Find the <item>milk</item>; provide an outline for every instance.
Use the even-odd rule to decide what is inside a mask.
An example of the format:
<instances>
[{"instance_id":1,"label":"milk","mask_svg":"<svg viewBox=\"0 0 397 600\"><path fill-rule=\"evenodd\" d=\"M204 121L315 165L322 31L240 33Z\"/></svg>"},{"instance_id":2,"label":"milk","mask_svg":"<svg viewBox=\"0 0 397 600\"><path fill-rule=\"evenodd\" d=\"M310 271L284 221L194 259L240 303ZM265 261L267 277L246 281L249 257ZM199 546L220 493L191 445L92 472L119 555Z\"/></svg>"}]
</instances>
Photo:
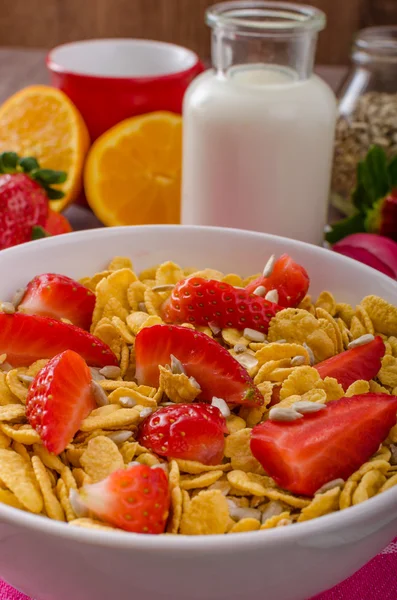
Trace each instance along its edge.
<instances>
[{"instance_id":1,"label":"milk","mask_svg":"<svg viewBox=\"0 0 397 600\"><path fill-rule=\"evenodd\" d=\"M210 70L195 80L186 94L184 104L183 176L182 193L182 223L187 224L211 225L249 229L285 236L317 244L321 243L326 221L336 114L336 100L329 87L316 75L301 80L291 68L262 64L247 64L232 67L222 76Z\"/></svg>"}]
</instances>

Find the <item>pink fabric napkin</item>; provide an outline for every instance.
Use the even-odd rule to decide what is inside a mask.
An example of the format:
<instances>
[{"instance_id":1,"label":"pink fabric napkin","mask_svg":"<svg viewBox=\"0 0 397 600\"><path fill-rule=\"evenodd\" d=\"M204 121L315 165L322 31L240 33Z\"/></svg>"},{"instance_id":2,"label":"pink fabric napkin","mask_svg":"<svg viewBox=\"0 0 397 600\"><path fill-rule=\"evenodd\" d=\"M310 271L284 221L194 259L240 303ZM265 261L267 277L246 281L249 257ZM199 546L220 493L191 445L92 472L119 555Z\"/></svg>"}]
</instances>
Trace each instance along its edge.
<instances>
[{"instance_id":1,"label":"pink fabric napkin","mask_svg":"<svg viewBox=\"0 0 397 600\"><path fill-rule=\"evenodd\" d=\"M354 575L342 583L328 591L317 596L310 600L396 600L397 596L397 537L389 546ZM30 600L27 596L18 592L5 583L0 581L0 600Z\"/></svg>"}]
</instances>

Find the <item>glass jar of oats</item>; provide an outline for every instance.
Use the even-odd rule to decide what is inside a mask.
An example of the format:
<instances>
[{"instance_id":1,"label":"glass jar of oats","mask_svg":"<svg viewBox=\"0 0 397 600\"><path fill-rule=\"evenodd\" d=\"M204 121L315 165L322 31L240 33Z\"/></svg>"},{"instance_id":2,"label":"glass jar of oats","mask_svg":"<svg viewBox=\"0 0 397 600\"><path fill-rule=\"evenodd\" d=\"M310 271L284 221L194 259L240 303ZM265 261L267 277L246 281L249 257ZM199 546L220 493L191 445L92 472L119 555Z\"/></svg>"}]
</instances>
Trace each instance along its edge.
<instances>
[{"instance_id":1,"label":"glass jar of oats","mask_svg":"<svg viewBox=\"0 0 397 600\"><path fill-rule=\"evenodd\" d=\"M353 209L349 199L356 182L356 172L357 164L366 154L372 145L382 146L389 156L397 155L397 26L383 26L364 29L358 33L354 41L352 56L352 67L339 92L339 117L337 121L331 195L331 204L342 213L350 214Z\"/></svg>"}]
</instances>

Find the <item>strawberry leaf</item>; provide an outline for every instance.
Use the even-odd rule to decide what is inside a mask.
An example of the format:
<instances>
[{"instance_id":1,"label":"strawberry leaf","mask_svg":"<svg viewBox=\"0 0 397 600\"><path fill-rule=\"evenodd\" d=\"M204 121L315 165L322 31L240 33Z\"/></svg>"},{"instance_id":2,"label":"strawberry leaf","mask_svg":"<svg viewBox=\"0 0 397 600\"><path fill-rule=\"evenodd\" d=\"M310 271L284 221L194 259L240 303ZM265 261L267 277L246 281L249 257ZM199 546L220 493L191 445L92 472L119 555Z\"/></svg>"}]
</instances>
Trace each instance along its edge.
<instances>
[{"instance_id":1,"label":"strawberry leaf","mask_svg":"<svg viewBox=\"0 0 397 600\"><path fill-rule=\"evenodd\" d=\"M56 200L61 199L64 197L64 193L60 190L54 189L46 185L43 185L49 199L50 200Z\"/></svg>"},{"instance_id":2,"label":"strawberry leaf","mask_svg":"<svg viewBox=\"0 0 397 600\"><path fill-rule=\"evenodd\" d=\"M50 234L40 226L33 226L32 229L32 235L31 240L36 240L41 239L47 237L51 237L51 234Z\"/></svg>"},{"instance_id":3,"label":"strawberry leaf","mask_svg":"<svg viewBox=\"0 0 397 600\"><path fill-rule=\"evenodd\" d=\"M18 160L18 155L14 152L5 152L0 154L0 172L5 173L14 172L17 166Z\"/></svg>"},{"instance_id":4,"label":"strawberry leaf","mask_svg":"<svg viewBox=\"0 0 397 600\"><path fill-rule=\"evenodd\" d=\"M365 230L365 216L358 212L357 213L349 217L337 222L332 225L330 230L326 232L325 237L326 241L332 244L337 242L350 234L364 232Z\"/></svg>"},{"instance_id":5,"label":"strawberry leaf","mask_svg":"<svg viewBox=\"0 0 397 600\"><path fill-rule=\"evenodd\" d=\"M66 172L62 171L58 171L47 169L39 169L33 173L32 172L32 177L42 184L60 184L65 182L67 178Z\"/></svg>"},{"instance_id":6,"label":"strawberry leaf","mask_svg":"<svg viewBox=\"0 0 397 600\"><path fill-rule=\"evenodd\" d=\"M33 157L24 157L19 160L19 165L25 173L29 173L34 170L39 168L39 164L37 160Z\"/></svg>"},{"instance_id":7,"label":"strawberry leaf","mask_svg":"<svg viewBox=\"0 0 397 600\"><path fill-rule=\"evenodd\" d=\"M389 184L390 182L391 188L393 188L397 187L397 155L391 159L391 160L388 166Z\"/></svg>"},{"instance_id":8,"label":"strawberry leaf","mask_svg":"<svg viewBox=\"0 0 397 600\"><path fill-rule=\"evenodd\" d=\"M372 146L364 160L359 162L357 168L357 186L352 195L352 199L355 206L360 212L366 212L367 208L372 208L375 202L386 195L390 190L390 184L387 160L387 156L383 148L376 146Z\"/></svg>"}]
</instances>

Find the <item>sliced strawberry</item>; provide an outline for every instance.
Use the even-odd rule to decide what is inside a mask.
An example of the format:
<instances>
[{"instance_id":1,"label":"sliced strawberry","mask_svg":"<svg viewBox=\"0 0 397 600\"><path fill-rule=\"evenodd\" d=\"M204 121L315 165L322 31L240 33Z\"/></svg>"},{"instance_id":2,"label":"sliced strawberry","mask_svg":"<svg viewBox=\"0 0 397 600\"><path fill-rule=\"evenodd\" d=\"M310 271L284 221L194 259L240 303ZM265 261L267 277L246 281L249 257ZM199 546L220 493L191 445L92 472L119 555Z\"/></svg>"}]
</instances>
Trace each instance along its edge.
<instances>
[{"instance_id":1,"label":"sliced strawberry","mask_svg":"<svg viewBox=\"0 0 397 600\"><path fill-rule=\"evenodd\" d=\"M164 320L169 323L181 323L188 322L199 326L214 323L221 328L235 328L239 329L252 328L260 331L267 332L270 320L282 308L277 305L258 296L249 293L245 290L234 287L228 284L214 280L207 280L197 277L193 277L180 281L174 288L171 295L163 305L162 310Z\"/></svg>"},{"instance_id":2,"label":"sliced strawberry","mask_svg":"<svg viewBox=\"0 0 397 600\"><path fill-rule=\"evenodd\" d=\"M95 295L88 289L79 283L66 276L55 274L47 273L35 277L28 285L26 291L18 308L22 313L52 317L57 319L66 318L79 327L88 330L91 324L93 311L95 306Z\"/></svg>"},{"instance_id":3,"label":"sliced strawberry","mask_svg":"<svg viewBox=\"0 0 397 600\"><path fill-rule=\"evenodd\" d=\"M91 373L85 362L80 355L70 350L66 351L52 358L38 374L31 385L28 394L26 404L26 415L31 425L39 434L48 451L58 455L65 449L79 429L82 421L96 406L91 386L92 378Z\"/></svg>"},{"instance_id":4,"label":"sliced strawberry","mask_svg":"<svg viewBox=\"0 0 397 600\"><path fill-rule=\"evenodd\" d=\"M115 471L105 479L97 483L83 486L80 491L79 497L83 504L91 511L107 523L130 532L156 534L160 534L164 532L170 504L170 496L167 476L162 468L156 467L151 467L137 463L124 470Z\"/></svg>"},{"instance_id":5,"label":"sliced strawberry","mask_svg":"<svg viewBox=\"0 0 397 600\"><path fill-rule=\"evenodd\" d=\"M263 397L244 368L235 360L225 348L205 334L185 327L168 325L155 325L142 329L138 334L135 342L136 364L136 378L139 383L157 387L159 383L159 365L164 366L171 363L171 354L175 356L183 365L188 376L195 377L201 388L200 400L211 401L214 396L224 399L229 404L259 405L263 404Z\"/></svg>"},{"instance_id":6,"label":"sliced strawberry","mask_svg":"<svg viewBox=\"0 0 397 600\"><path fill-rule=\"evenodd\" d=\"M219 464L223 461L225 441L224 434L227 433L226 421L218 408L206 404L197 403L193 404L180 404L161 408L144 420L141 425L138 439L140 444L162 456L196 461L209 465Z\"/></svg>"},{"instance_id":7,"label":"sliced strawberry","mask_svg":"<svg viewBox=\"0 0 397 600\"><path fill-rule=\"evenodd\" d=\"M90 366L99 367L110 365L118 365L117 357L106 344L99 339L85 331L73 325L67 324L57 320L34 315L27 315L22 313L8 314L0 313L0 353L6 353L8 362L14 367L29 366L38 359L51 358L68 349L79 353Z\"/></svg>"},{"instance_id":8,"label":"sliced strawberry","mask_svg":"<svg viewBox=\"0 0 397 600\"><path fill-rule=\"evenodd\" d=\"M267 421L254 427L251 437L251 452L270 476L274 478L279 486L295 494L312 495L324 484L338 478L346 479L375 453L391 428L396 423L397 397L384 394L369 393L330 402L325 409L315 413L307 414L300 419L292 422Z\"/></svg>"},{"instance_id":9,"label":"sliced strawberry","mask_svg":"<svg viewBox=\"0 0 397 600\"><path fill-rule=\"evenodd\" d=\"M358 380L365 380L369 381L376 377L381 367L381 360L385 353L385 345L381 337L377 336L374 340L368 343L348 350L315 365L322 379L328 376L336 379L342 386L345 391L353 383Z\"/></svg>"},{"instance_id":10,"label":"sliced strawberry","mask_svg":"<svg viewBox=\"0 0 397 600\"><path fill-rule=\"evenodd\" d=\"M306 270L300 265L293 261L289 255L283 254L275 263L269 275L263 275L246 286L247 293L252 293L260 287L263 287L261 295L264 295L273 290L277 292L278 298L277 303L283 307L297 307L306 295L309 288L310 280Z\"/></svg>"}]
</instances>

